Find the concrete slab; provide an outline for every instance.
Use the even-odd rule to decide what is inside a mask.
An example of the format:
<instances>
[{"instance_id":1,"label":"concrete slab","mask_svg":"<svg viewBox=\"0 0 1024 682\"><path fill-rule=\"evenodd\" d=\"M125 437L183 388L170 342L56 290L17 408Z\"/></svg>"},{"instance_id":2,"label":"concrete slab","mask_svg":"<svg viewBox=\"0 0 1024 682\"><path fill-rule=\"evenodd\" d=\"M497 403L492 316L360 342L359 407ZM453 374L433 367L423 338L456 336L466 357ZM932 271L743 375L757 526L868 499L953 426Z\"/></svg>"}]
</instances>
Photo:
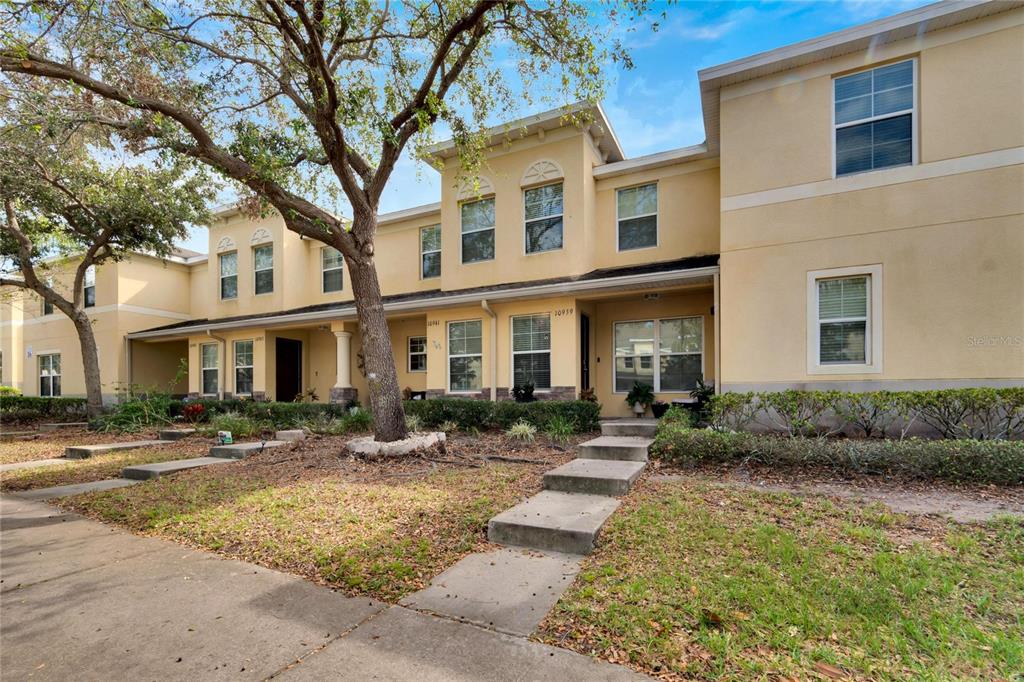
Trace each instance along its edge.
<instances>
[{"instance_id":1,"label":"concrete slab","mask_svg":"<svg viewBox=\"0 0 1024 682\"><path fill-rule=\"evenodd\" d=\"M161 476L185 470L217 464L229 463L237 460L233 458L200 457L194 458L130 466L122 469L122 476L127 479L140 480L145 480L157 478Z\"/></svg>"},{"instance_id":2,"label":"concrete slab","mask_svg":"<svg viewBox=\"0 0 1024 682\"><path fill-rule=\"evenodd\" d=\"M0 465L0 472L4 472L25 469L37 468L62 464L67 464L69 460L65 459L50 458L48 459L43 459L23 462L19 462Z\"/></svg>"},{"instance_id":3,"label":"concrete slab","mask_svg":"<svg viewBox=\"0 0 1024 682\"><path fill-rule=\"evenodd\" d=\"M305 431L301 429L296 429L292 430L280 430L275 432L275 439L281 441L294 441L303 440L307 437Z\"/></svg>"},{"instance_id":4,"label":"concrete slab","mask_svg":"<svg viewBox=\"0 0 1024 682\"><path fill-rule=\"evenodd\" d=\"M369 620L347 636L335 641L280 675L280 679L290 682L305 680L366 680L404 682L477 682L484 679L493 682L529 682L543 680L557 680L561 682L635 682L652 679L627 669L572 652L532 642L528 640L425 614L396 606Z\"/></svg>"},{"instance_id":5,"label":"concrete slab","mask_svg":"<svg viewBox=\"0 0 1024 682\"><path fill-rule=\"evenodd\" d=\"M263 450L282 446L288 444L284 441L278 440L273 440L269 441L261 441L241 443L237 443L229 445L219 445L211 447L209 451L209 457L238 459L242 459L250 455L262 452Z\"/></svg>"},{"instance_id":6,"label":"concrete slab","mask_svg":"<svg viewBox=\"0 0 1024 682\"><path fill-rule=\"evenodd\" d=\"M39 432L30 430L28 431L0 431L0 440L24 438L38 435Z\"/></svg>"},{"instance_id":7,"label":"concrete slab","mask_svg":"<svg viewBox=\"0 0 1024 682\"><path fill-rule=\"evenodd\" d=\"M580 458L591 459L621 460L632 461L648 461L648 448L653 441L648 438L633 436L602 436L580 444L578 448Z\"/></svg>"},{"instance_id":8,"label":"concrete slab","mask_svg":"<svg viewBox=\"0 0 1024 682\"><path fill-rule=\"evenodd\" d=\"M545 489L573 493L619 496L627 494L631 487L646 466L646 462L638 461L588 459L578 458L545 473L543 480Z\"/></svg>"},{"instance_id":9,"label":"concrete slab","mask_svg":"<svg viewBox=\"0 0 1024 682\"><path fill-rule=\"evenodd\" d=\"M490 552L471 554L432 580L429 586L402 599L400 605L450 617L504 633L522 636L530 635L573 581L580 568L581 556L506 548Z\"/></svg>"},{"instance_id":10,"label":"concrete slab","mask_svg":"<svg viewBox=\"0 0 1024 682\"><path fill-rule=\"evenodd\" d=\"M636 436L653 438L655 434L657 425L657 420L653 419L640 419L630 418L626 419L606 420L601 422L601 429L602 435L609 436Z\"/></svg>"},{"instance_id":11,"label":"concrete slab","mask_svg":"<svg viewBox=\"0 0 1024 682\"><path fill-rule=\"evenodd\" d=\"M158 432L158 437L162 440L175 441L184 439L195 434L197 429L191 428L172 428L170 429L165 429Z\"/></svg>"},{"instance_id":12,"label":"concrete slab","mask_svg":"<svg viewBox=\"0 0 1024 682\"><path fill-rule=\"evenodd\" d=\"M52 432L60 429L73 428L85 428L88 426L88 422L67 422L65 423L44 423L39 425L39 430L45 432Z\"/></svg>"},{"instance_id":13,"label":"concrete slab","mask_svg":"<svg viewBox=\"0 0 1024 682\"><path fill-rule=\"evenodd\" d=\"M489 520L488 537L494 543L544 550L576 554L589 554L593 550L601 528L606 520L619 507L620 501L608 496L544 491Z\"/></svg>"},{"instance_id":14,"label":"concrete slab","mask_svg":"<svg viewBox=\"0 0 1024 682\"><path fill-rule=\"evenodd\" d=\"M123 478L117 478L91 482L36 489L11 494L24 500L42 501L52 499L71 496L90 492L108 490L133 485L139 481L127 480Z\"/></svg>"},{"instance_id":15,"label":"concrete slab","mask_svg":"<svg viewBox=\"0 0 1024 682\"><path fill-rule=\"evenodd\" d=\"M84 459L89 458L97 454L148 447L156 447L169 444L173 441L165 440L144 440L140 441L136 441L102 444L75 446L70 446L65 449L64 457L71 459Z\"/></svg>"}]
</instances>

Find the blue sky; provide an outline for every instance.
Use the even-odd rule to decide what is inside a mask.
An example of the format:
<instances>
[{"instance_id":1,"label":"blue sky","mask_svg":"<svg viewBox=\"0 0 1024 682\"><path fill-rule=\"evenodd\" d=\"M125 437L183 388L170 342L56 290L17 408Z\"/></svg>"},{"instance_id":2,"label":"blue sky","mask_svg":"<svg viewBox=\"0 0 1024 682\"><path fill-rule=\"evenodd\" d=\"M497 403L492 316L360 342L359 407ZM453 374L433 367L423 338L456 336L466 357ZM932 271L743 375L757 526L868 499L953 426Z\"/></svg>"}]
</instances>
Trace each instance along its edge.
<instances>
[{"instance_id":1,"label":"blue sky","mask_svg":"<svg viewBox=\"0 0 1024 682\"><path fill-rule=\"evenodd\" d=\"M628 158L699 143L704 140L697 76L698 70L928 4L932 0L858 0L755 2L696 2L685 0L676 5L654 9L667 12L659 31L638 30L628 36L635 67L629 71L611 67L605 75L609 88L603 104ZM439 176L434 170L403 159L398 165L382 199L382 213L437 201L440 196ZM208 249L206 230L200 227L183 246L204 252ZM528 109L507 112L504 121L537 112Z\"/></svg>"}]
</instances>

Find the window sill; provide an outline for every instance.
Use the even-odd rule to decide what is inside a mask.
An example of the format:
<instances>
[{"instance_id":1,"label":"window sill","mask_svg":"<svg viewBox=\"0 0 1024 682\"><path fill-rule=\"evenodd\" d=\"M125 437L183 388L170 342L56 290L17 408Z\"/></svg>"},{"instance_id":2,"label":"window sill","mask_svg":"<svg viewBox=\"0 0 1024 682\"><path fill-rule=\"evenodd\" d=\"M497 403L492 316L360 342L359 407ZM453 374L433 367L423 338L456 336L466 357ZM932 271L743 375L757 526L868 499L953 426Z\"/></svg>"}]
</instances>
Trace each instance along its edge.
<instances>
[{"instance_id":1,"label":"window sill","mask_svg":"<svg viewBox=\"0 0 1024 682\"><path fill-rule=\"evenodd\" d=\"M855 374L878 374L882 373L882 368L876 365L854 364L838 364L834 365L813 365L807 368L808 375L832 375Z\"/></svg>"},{"instance_id":2,"label":"window sill","mask_svg":"<svg viewBox=\"0 0 1024 682\"><path fill-rule=\"evenodd\" d=\"M630 248L623 249L617 247L617 253L630 253L640 251L655 249L659 248L660 244L655 243L655 245Z\"/></svg>"}]
</instances>

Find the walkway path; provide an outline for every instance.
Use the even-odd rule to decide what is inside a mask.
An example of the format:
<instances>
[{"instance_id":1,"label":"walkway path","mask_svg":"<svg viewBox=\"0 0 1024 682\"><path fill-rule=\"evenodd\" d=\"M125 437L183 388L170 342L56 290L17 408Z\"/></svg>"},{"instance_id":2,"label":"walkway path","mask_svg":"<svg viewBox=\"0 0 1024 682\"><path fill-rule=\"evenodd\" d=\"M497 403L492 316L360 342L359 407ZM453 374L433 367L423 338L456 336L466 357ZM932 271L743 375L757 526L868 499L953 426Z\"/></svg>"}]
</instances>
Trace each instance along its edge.
<instances>
[{"instance_id":1,"label":"walkway path","mask_svg":"<svg viewBox=\"0 0 1024 682\"><path fill-rule=\"evenodd\" d=\"M152 538L138 537L37 502L0 495L0 611L0 664L5 680L215 679L412 680L419 682L474 680L642 680L647 678L617 666L499 632L363 598L349 598L296 577Z\"/></svg>"}]
</instances>

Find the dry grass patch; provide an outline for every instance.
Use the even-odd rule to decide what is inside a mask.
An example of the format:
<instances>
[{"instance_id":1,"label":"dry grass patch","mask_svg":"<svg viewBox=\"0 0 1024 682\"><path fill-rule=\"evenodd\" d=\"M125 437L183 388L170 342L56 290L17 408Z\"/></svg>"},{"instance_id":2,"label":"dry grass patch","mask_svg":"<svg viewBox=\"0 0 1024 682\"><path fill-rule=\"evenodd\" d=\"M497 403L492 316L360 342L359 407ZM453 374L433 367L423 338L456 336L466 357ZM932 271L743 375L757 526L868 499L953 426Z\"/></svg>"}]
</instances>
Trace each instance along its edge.
<instances>
[{"instance_id":1,"label":"dry grass patch","mask_svg":"<svg viewBox=\"0 0 1024 682\"><path fill-rule=\"evenodd\" d=\"M82 429L68 429L42 433L24 438L0 441L0 464L4 464L62 457L67 446L85 445L146 440L153 440L157 438L157 431L152 431L129 434L99 433Z\"/></svg>"},{"instance_id":2,"label":"dry grass patch","mask_svg":"<svg viewBox=\"0 0 1024 682\"><path fill-rule=\"evenodd\" d=\"M393 601L420 588L466 554L485 548L487 520L540 488L542 471L572 457L572 449L540 443L516 445L495 434L476 438L455 436L439 462L414 458L368 463L342 455L343 437L316 437L235 463L191 471L128 488L65 499L61 506L147 534L153 534L302 576L347 592ZM469 459L486 453L539 461L539 464L479 461Z\"/></svg>"}]
</instances>

